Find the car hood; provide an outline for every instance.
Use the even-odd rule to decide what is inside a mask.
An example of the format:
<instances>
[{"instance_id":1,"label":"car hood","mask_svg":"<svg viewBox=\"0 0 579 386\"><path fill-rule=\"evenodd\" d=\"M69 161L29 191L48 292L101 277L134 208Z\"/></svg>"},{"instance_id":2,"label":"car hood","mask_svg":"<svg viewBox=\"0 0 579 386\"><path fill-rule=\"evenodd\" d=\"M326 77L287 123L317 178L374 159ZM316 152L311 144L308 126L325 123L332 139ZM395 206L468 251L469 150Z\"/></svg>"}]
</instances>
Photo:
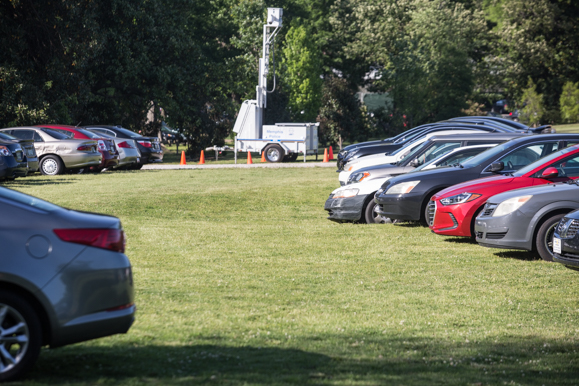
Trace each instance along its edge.
<instances>
[{"instance_id":1,"label":"car hood","mask_svg":"<svg viewBox=\"0 0 579 386\"><path fill-rule=\"evenodd\" d=\"M457 184L442 190L433 196L433 200L437 200L443 198L466 192L476 193L484 189L485 190L495 187L507 184L513 181L516 177L503 175L495 175L497 176L485 177Z\"/></svg>"},{"instance_id":2,"label":"car hood","mask_svg":"<svg viewBox=\"0 0 579 386\"><path fill-rule=\"evenodd\" d=\"M572 183L552 183L538 186L522 188L500 193L489 198L486 202L497 204L508 199L525 195L532 195L534 200L540 196L547 198L552 202L564 200L578 201L579 197L579 186Z\"/></svg>"}]
</instances>

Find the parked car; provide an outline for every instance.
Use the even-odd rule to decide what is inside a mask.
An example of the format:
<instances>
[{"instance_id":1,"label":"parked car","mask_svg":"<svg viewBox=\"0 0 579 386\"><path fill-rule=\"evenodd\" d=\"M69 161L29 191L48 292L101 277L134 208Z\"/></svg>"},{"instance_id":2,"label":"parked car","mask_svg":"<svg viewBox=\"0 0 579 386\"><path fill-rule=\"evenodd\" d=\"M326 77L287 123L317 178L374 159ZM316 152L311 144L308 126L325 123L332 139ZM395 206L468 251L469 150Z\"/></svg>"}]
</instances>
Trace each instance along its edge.
<instances>
[{"instance_id":1,"label":"parked car","mask_svg":"<svg viewBox=\"0 0 579 386\"><path fill-rule=\"evenodd\" d=\"M477 243L486 247L506 249L518 249L537 252L543 260L553 261L553 236L557 225L563 217L570 212L579 208L579 187L574 180L567 183L558 183L513 190L490 197L481 212L476 219L474 229Z\"/></svg>"},{"instance_id":2,"label":"parked car","mask_svg":"<svg viewBox=\"0 0 579 386\"><path fill-rule=\"evenodd\" d=\"M20 144L10 140L0 140L0 180L9 179L7 180L12 180L18 177L25 177L28 172L28 165L24 153L24 151Z\"/></svg>"},{"instance_id":3,"label":"parked car","mask_svg":"<svg viewBox=\"0 0 579 386\"><path fill-rule=\"evenodd\" d=\"M395 175L384 174L386 169L378 169L377 173L372 170L362 172L360 177L357 181L334 190L330 195L325 204L325 209L329 215L328 219L333 221L340 222L356 221L368 223L382 223L389 222L389 219L381 216L375 211L376 207L376 203L373 199L376 192L383 184L387 180ZM453 165L458 162L462 162L497 144L485 144L483 145L467 146L455 148L440 156L408 172L412 173L418 169L425 170Z\"/></svg>"},{"instance_id":4,"label":"parked car","mask_svg":"<svg viewBox=\"0 0 579 386\"><path fill-rule=\"evenodd\" d=\"M34 144L34 140L30 139L31 140L20 139L11 135L6 133L0 132L0 140L8 141L18 143L21 147L25 156L28 167L28 173L33 173L38 171L38 158L35 149Z\"/></svg>"},{"instance_id":5,"label":"parked car","mask_svg":"<svg viewBox=\"0 0 579 386\"><path fill-rule=\"evenodd\" d=\"M575 270L579 270L579 211L573 211L563 217L555 228L553 240L553 260Z\"/></svg>"},{"instance_id":6,"label":"parked car","mask_svg":"<svg viewBox=\"0 0 579 386\"><path fill-rule=\"evenodd\" d=\"M487 199L496 194L515 189L569 180L579 178L579 146L575 145L558 151L536 161L510 175L499 175L470 181L452 186L439 192L432 197L428 207L428 222L430 227L435 233L443 235L474 237L474 224L476 216L482 209ZM538 145L529 149L539 154L543 152L542 145Z\"/></svg>"},{"instance_id":7,"label":"parked car","mask_svg":"<svg viewBox=\"0 0 579 386\"><path fill-rule=\"evenodd\" d=\"M386 142L355 147L345 152L341 151L338 155L338 162L337 160L338 171L351 171L349 168L361 158L365 158L374 155L389 155L408 144L425 137L427 135L442 131L455 130L472 130L477 131L510 133L518 131L502 125L493 125L492 123L484 124L470 124L458 122L444 121L432 124L424 125L410 130L397 137L394 142Z\"/></svg>"},{"instance_id":8,"label":"parked car","mask_svg":"<svg viewBox=\"0 0 579 386\"><path fill-rule=\"evenodd\" d=\"M88 131L96 135L101 136L105 138L111 139L115 144L117 150L119 154L119 163L114 169L131 169L136 167L140 163L141 159L141 154L138 148L137 142L132 139L123 138L111 136L98 131L84 128Z\"/></svg>"},{"instance_id":9,"label":"parked car","mask_svg":"<svg viewBox=\"0 0 579 386\"><path fill-rule=\"evenodd\" d=\"M97 141L91 140L83 140L73 139L63 134L47 128L33 127L0 128L0 132L4 132L21 139L33 139L36 152L39 158L39 168L41 173L45 175L52 175L63 174L66 170L70 170L74 171L83 168L100 165L102 156L97 149Z\"/></svg>"},{"instance_id":10,"label":"parked car","mask_svg":"<svg viewBox=\"0 0 579 386\"><path fill-rule=\"evenodd\" d=\"M102 156L101 163L97 166L93 166L84 170L86 171L99 172L106 168L113 168L119 165L119 153L116 148L114 141L110 139L94 133L79 127L63 125L38 125L38 127L44 127L65 134L71 138L97 141L98 145L98 150Z\"/></svg>"},{"instance_id":11,"label":"parked car","mask_svg":"<svg viewBox=\"0 0 579 386\"><path fill-rule=\"evenodd\" d=\"M0 312L2 320L0 338L0 381L10 381L19 377L31 368L39 355L41 346L57 347L115 334L126 333L134 321L135 312L133 279L131 265L125 253L125 237L119 218L65 209L42 200L5 188L0 188L0 244L3 250L0 268Z\"/></svg>"},{"instance_id":12,"label":"parked car","mask_svg":"<svg viewBox=\"0 0 579 386\"><path fill-rule=\"evenodd\" d=\"M132 139L136 141L139 150L141 154L140 162L137 163L134 168L139 170L144 164L151 163L162 162L163 154L160 143L158 138L154 137L145 137L139 134L121 127L119 126L108 126L90 125L85 127L91 130L91 131L101 133L118 138Z\"/></svg>"},{"instance_id":13,"label":"parked car","mask_svg":"<svg viewBox=\"0 0 579 386\"><path fill-rule=\"evenodd\" d=\"M186 137L178 131L170 127L163 123L161 126L161 131L162 139L163 143L171 144L176 143L182 143L186 142Z\"/></svg>"},{"instance_id":14,"label":"parked car","mask_svg":"<svg viewBox=\"0 0 579 386\"><path fill-rule=\"evenodd\" d=\"M542 135L531 135L513 139L486 151L455 167L423 171L395 177L385 182L375 196L378 207L377 212L384 217L400 220L421 221L426 224L427 215L427 205L433 195L440 191L458 183L469 181L477 178L493 176L497 173L505 174L512 173L544 156L570 145L579 144L579 134L546 134ZM540 154L535 151L538 145L542 149ZM502 162L504 169L497 167Z\"/></svg>"}]
</instances>

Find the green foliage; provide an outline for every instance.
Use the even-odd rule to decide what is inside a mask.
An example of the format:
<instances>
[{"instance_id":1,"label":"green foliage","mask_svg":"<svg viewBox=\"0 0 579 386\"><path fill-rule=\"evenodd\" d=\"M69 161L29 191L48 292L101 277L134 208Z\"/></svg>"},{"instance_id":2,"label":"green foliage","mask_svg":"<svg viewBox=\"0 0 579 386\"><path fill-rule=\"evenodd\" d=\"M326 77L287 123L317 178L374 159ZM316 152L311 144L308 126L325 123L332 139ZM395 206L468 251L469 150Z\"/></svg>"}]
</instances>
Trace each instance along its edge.
<instances>
[{"instance_id":1,"label":"green foliage","mask_svg":"<svg viewBox=\"0 0 579 386\"><path fill-rule=\"evenodd\" d=\"M322 83L321 74L321 62L317 48L309 38L306 28L302 25L295 25L290 28L286 35L282 59L284 88L288 89L289 101L288 106L294 120L301 121L313 121L316 119L320 105Z\"/></svg>"},{"instance_id":2,"label":"green foliage","mask_svg":"<svg viewBox=\"0 0 579 386\"><path fill-rule=\"evenodd\" d=\"M523 93L521 99L520 104L524 106L520 111L520 117L522 121L530 125L536 126L540 123L542 118L545 113L545 108L543 104L543 96L539 94L536 89L536 86L531 79L529 79L527 88L523 90Z\"/></svg>"},{"instance_id":3,"label":"green foliage","mask_svg":"<svg viewBox=\"0 0 579 386\"><path fill-rule=\"evenodd\" d=\"M575 123L579 122L579 83L567 82L563 87L562 93L560 99L560 109L562 118L568 123Z\"/></svg>"}]
</instances>

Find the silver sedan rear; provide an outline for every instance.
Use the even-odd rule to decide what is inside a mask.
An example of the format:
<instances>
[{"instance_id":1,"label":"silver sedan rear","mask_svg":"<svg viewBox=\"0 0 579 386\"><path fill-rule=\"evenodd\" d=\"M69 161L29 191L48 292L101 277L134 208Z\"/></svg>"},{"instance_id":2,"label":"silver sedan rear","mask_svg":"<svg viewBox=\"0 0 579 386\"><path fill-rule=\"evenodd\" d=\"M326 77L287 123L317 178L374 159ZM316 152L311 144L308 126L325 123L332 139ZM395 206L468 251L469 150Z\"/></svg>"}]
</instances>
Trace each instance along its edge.
<instances>
[{"instance_id":1,"label":"silver sedan rear","mask_svg":"<svg viewBox=\"0 0 579 386\"><path fill-rule=\"evenodd\" d=\"M49 175L63 174L67 169L72 170L90 167L91 166L98 166L101 162L102 155L98 150L98 145L97 141L91 140L86 140L72 139L63 134L47 128L31 127L2 128L0 131L5 132L21 139L33 139L36 152L39 159L39 169L42 174Z\"/></svg>"},{"instance_id":2,"label":"silver sedan rear","mask_svg":"<svg viewBox=\"0 0 579 386\"><path fill-rule=\"evenodd\" d=\"M56 347L120 333L126 333L133 323L135 311L133 282L131 264L124 253L125 238L119 219L109 216L78 212L66 209L18 192L0 187L0 243L3 252L0 264L0 381L12 380L20 376L32 366L39 354L41 346Z\"/></svg>"},{"instance_id":3,"label":"silver sedan rear","mask_svg":"<svg viewBox=\"0 0 579 386\"><path fill-rule=\"evenodd\" d=\"M94 131L89 128L84 129L99 135L100 136L114 140L115 144L120 156L118 166L114 169L125 169L137 164L141 161L141 154L136 143L134 139L119 138L113 135L108 135L104 130L98 131Z\"/></svg>"}]
</instances>

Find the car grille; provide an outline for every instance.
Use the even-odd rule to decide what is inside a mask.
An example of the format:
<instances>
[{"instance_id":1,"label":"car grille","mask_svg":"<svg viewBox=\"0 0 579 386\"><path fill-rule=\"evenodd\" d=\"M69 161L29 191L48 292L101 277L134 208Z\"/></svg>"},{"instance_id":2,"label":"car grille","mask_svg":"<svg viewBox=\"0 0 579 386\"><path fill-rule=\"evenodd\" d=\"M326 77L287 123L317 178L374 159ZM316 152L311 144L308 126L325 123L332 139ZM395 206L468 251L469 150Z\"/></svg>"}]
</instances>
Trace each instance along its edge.
<instances>
[{"instance_id":1,"label":"car grille","mask_svg":"<svg viewBox=\"0 0 579 386\"><path fill-rule=\"evenodd\" d=\"M486 203L484 208L479 217L491 217L498 204L496 204Z\"/></svg>"},{"instance_id":2,"label":"car grille","mask_svg":"<svg viewBox=\"0 0 579 386\"><path fill-rule=\"evenodd\" d=\"M428 219L427 217L427 222L429 226L432 226L434 221L436 210L436 202L434 201L430 201L427 208L427 213Z\"/></svg>"},{"instance_id":3,"label":"car grille","mask_svg":"<svg viewBox=\"0 0 579 386\"><path fill-rule=\"evenodd\" d=\"M492 233L490 232L486 234L486 238L489 239L501 239L505 237L507 233L508 232L504 232Z\"/></svg>"},{"instance_id":4,"label":"car grille","mask_svg":"<svg viewBox=\"0 0 579 386\"><path fill-rule=\"evenodd\" d=\"M557 227L557 233L563 238L572 238L576 235L579 230L579 220L563 218L560 222Z\"/></svg>"}]
</instances>

